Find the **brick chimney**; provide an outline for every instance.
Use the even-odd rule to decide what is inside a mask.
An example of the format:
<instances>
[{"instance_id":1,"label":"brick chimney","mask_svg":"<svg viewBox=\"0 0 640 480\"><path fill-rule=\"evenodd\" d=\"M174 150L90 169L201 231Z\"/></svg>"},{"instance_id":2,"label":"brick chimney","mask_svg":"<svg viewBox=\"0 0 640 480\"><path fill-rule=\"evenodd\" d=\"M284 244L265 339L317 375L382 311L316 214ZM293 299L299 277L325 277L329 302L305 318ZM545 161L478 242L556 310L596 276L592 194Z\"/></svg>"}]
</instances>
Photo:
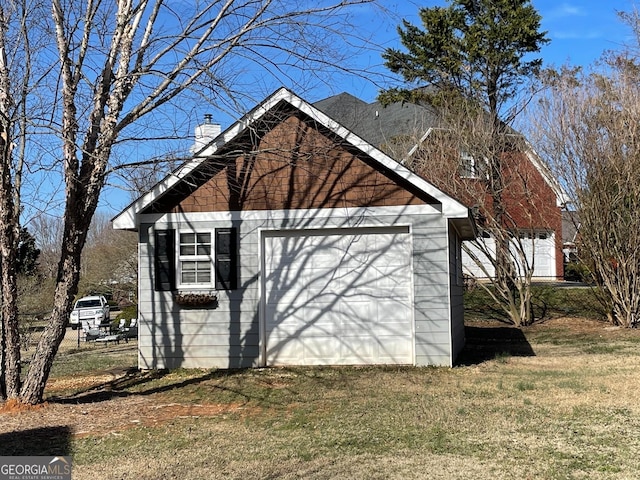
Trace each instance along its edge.
<instances>
[{"instance_id":1,"label":"brick chimney","mask_svg":"<svg viewBox=\"0 0 640 480\"><path fill-rule=\"evenodd\" d=\"M221 132L221 126L218 124L212 123L212 114L204 114L204 123L195 127L195 140L194 144L191 148L191 153L196 153L213 141Z\"/></svg>"}]
</instances>

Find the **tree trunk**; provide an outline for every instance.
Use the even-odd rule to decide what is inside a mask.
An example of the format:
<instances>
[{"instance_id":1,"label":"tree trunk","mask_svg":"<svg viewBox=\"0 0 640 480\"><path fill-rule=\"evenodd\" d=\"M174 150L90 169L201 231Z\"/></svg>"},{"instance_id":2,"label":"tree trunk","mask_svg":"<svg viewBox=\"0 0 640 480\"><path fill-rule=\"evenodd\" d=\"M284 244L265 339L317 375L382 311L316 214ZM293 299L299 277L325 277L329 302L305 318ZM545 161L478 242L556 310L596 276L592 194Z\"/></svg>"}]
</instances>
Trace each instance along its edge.
<instances>
[{"instance_id":1,"label":"tree trunk","mask_svg":"<svg viewBox=\"0 0 640 480\"><path fill-rule=\"evenodd\" d=\"M494 154L490 160L489 177L489 192L491 196L493 222L493 226L496 230L495 241L495 278L496 286L501 292L506 307L506 312L515 326L521 326L530 324L532 320L530 277L529 272L519 272L512 255L510 243L512 239L510 236L508 215L503 197L503 192L505 187L503 179L503 162L501 156L505 150L504 145L504 128L499 120L496 112L492 111L494 120L491 138L491 149ZM513 234L517 240L518 233L516 230ZM493 104L491 108L498 108Z\"/></svg>"},{"instance_id":2,"label":"tree trunk","mask_svg":"<svg viewBox=\"0 0 640 480\"><path fill-rule=\"evenodd\" d=\"M5 339L3 322L0 317L0 401L6 400L6 393L5 370L5 353L6 344Z\"/></svg>"},{"instance_id":3,"label":"tree trunk","mask_svg":"<svg viewBox=\"0 0 640 480\"><path fill-rule=\"evenodd\" d=\"M86 241L89 224L97 203L97 197L93 201L87 200L83 203L78 203L71 200L67 201L61 258L58 268L56 287L54 295L54 305L50 321L41 337L20 394L20 401L27 404L37 404L43 401L45 388L55 356L66 332L66 324L72 309L73 301L78 291L82 250ZM76 198L77 190L72 192L71 199ZM82 198L87 198L83 188Z\"/></svg>"},{"instance_id":4,"label":"tree trunk","mask_svg":"<svg viewBox=\"0 0 640 480\"><path fill-rule=\"evenodd\" d=\"M11 248L13 255L7 258L3 252L2 258L1 279L2 305L1 309L4 338L4 393L6 398L17 398L20 392L21 372L21 363L20 340L18 324L17 293L17 289L15 263L16 253L15 248ZM17 241L13 243L17 246Z\"/></svg>"},{"instance_id":5,"label":"tree trunk","mask_svg":"<svg viewBox=\"0 0 640 480\"><path fill-rule=\"evenodd\" d=\"M7 135L3 133L0 136L0 279L0 310L2 325L3 356L2 361L2 395L7 398L14 398L19 395L21 374L20 341L18 323L17 292L17 270L19 219L19 214L14 201L14 193L12 173L12 160L11 143L7 141ZM2 132L8 131L9 124L3 121Z\"/></svg>"}]
</instances>

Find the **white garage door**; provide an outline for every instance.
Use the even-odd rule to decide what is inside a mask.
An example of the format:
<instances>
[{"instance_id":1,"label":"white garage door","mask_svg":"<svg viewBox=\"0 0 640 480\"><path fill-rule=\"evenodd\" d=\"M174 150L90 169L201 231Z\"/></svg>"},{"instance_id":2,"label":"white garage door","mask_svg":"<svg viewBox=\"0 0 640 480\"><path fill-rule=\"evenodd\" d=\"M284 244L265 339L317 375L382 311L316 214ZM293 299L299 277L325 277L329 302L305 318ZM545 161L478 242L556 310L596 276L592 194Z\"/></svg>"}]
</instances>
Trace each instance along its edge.
<instances>
[{"instance_id":1,"label":"white garage door","mask_svg":"<svg viewBox=\"0 0 640 480\"><path fill-rule=\"evenodd\" d=\"M554 279L556 276L555 251L555 237L552 231L538 231L534 232L522 232L520 238L520 243L525 253L528 264L534 266L533 273L534 279ZM495 273L493 266L481 250L476 247L473 242L465 242L466 246L472 251L474 256L481 260L484 268L480 268L469 254L463 250L462 259L464 272L478 278L494 277ZM495 240L491 238L480 239L492 256L495 255ZM512 245L513 258L519 258L518 251L516 247Z\"/></svg>"},{"instance_id":2,"label":"white garage door","mask_svg":"<svg viewBox=\"0 0 640 480\"><path fill-rule=\"evenodd\" d=\"M526 238L522 240L527 259L529 263L534 265L534 277L539 278L553 279L556 277L555 260L555 238L552 232L541 231L531 234L526 234Z\"/></svg>"},{"instance_id":3,"label":"white garage door","mask_svg":"<svg viewBox=\"0 0 640 480\"><path fill-rule=\"evenodd\" d=\"M308 231L285 234L281 232L265 234L263 248L265 265L264 290L266 306L265 325L266 364L270 365L413 364L411 241L408 227L391 229L361 229Z\"/></svg>"}]
</instances>

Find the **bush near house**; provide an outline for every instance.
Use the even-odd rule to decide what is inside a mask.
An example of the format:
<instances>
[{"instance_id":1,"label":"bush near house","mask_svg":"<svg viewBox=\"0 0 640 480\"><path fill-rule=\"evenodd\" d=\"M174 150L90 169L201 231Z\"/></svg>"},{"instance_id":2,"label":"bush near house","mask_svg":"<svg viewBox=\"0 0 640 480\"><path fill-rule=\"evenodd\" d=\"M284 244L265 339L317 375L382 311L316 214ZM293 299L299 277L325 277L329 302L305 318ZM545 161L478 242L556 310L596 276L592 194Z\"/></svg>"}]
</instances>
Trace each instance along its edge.
<instances>
[{"instance_id":1,"label":"bush near house","mask_svg":"<svg viewBox=\"0 0 640 480\"><path fill-rule=\"evenodd\" d=\"M532 289L533 298L532 303L534 310L535 321L539 321L566 316L585 318L595 320L606 320L607 313L595 294L595 290L590 287L575 287L535 285ZM476 287L465 292L465 320L497 320L509 324L506 317L499 307L493 301L488 293L482 288Z\"/></svg>"},{"instance_id":2,"label":"bush near house","mask_svg":"<svg viewBox=\"0 0 640 480\"><path fill-rule=\"evenodd\" d=\"M590 284L593 283L593 275L592 270L588 266L581 262L577 261L571 261L566 263L564 269L564 277L566 281L582 282Z\"/></svg>"}]
</instances>

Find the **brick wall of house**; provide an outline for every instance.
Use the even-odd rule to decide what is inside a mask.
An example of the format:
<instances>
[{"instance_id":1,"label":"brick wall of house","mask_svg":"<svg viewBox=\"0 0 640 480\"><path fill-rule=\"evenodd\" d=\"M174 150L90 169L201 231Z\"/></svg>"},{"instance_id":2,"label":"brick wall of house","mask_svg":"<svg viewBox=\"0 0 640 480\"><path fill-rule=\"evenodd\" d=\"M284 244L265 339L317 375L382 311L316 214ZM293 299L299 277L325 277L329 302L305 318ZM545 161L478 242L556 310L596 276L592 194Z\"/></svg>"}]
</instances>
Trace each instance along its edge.
<instances>
[{"instance_id":1,"label":"brick wall of house","mask_svg":"<svg viewBox=\"0 0 640 480\"><path fill-rule=\"evenodd\" d=\"M515 228L526 230L551 230L555 231L556 267L556 274L561 279L563 275L562 230L562 218L561 209L557 205L556 194L536 167L524 154L517 152L505 154L504 162L503 179L504 186L503 199L509 218L509 229L515 224ZM472 198L465 199L470 205L475 194L476 198L484 196L484 200L477 202L485 208L490 209L492 204L491 197L486 191L482 181L470 179L461 179L468 185L467 194Z\"/></svg>"},{"instance_id":2,"label":"brick wall of house","mask_svg":"<svg viewBox=\"0 0 640 480\"><path fill-rule=\"evenodd\" d=\"M525 154L518 152L505 154L503 163L504 167L502 178L504 184L503 199L509 218L507 227L528 230L553 230L555 234L556 275L561 279L563 275L562 235L562 221L561 210L557 205L556 194L536 167ZM419 173L438 187L470 207L478 208L480 213L489 211L493 208L491 196L487 192L486 180L481 178L468 178L460 176L459 157L452 149L429 150L430 145L424 147L423 160L419 159L416 166ZM432 158L438 157L438 162L434 165Z\"/></svg>"}]
</instances>

